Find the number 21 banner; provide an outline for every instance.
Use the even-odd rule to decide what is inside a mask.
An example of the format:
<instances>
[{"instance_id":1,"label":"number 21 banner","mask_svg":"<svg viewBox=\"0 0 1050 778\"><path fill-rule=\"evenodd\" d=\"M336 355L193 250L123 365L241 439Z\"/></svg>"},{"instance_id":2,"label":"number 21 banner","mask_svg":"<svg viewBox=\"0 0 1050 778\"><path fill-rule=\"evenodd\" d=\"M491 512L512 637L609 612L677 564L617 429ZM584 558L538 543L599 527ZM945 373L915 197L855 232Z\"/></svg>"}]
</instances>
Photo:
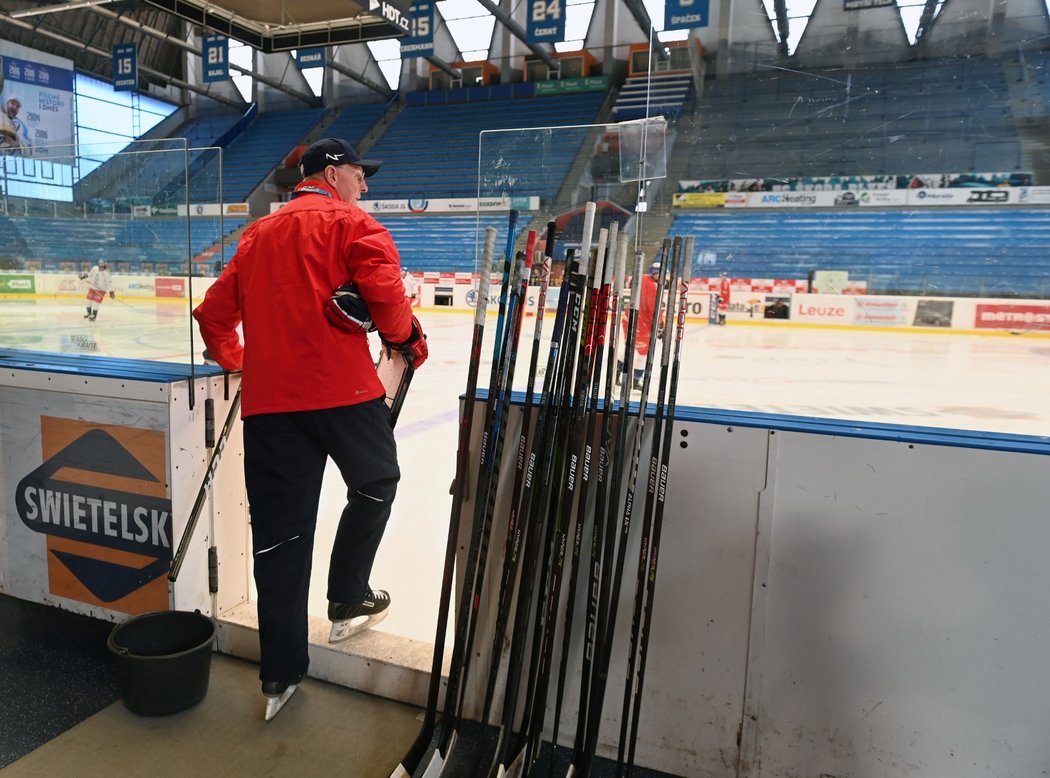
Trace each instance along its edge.
<instances>
[{"instance_id":1,"label":"number 21 banner","mask_svg":"<svg viewBox=\"0 0 1050 778\"><path fill-rule=\"evenodd\" d=\"M209 35L203 39L202 54L203 68L202 81L207 82L215 82L224 81L229 78L228 59L228 38L216 35Z\"/></svg>"},{"instance_id":2,"label":"number 21 banner","mask_svg":"<svg viewBox=\"0 0 1050 778\"><path fill-rule=\"evenodd\" d=\"M558 42L564 40L565 30L565 0L527 0L528 13L526 35L528 42L532 43L543 42Z\"/></svg>"},{"instance_id":3,"label":"number 21 banner","mask_svg":"<svg viewBox=\"0 0 1050 778\"><path fill-rule=\"evenodd\" d=\"M664 30L666 31L708 26L709 21L709 0L666 0L665 7Z\"/></svg>"}]
</instances>

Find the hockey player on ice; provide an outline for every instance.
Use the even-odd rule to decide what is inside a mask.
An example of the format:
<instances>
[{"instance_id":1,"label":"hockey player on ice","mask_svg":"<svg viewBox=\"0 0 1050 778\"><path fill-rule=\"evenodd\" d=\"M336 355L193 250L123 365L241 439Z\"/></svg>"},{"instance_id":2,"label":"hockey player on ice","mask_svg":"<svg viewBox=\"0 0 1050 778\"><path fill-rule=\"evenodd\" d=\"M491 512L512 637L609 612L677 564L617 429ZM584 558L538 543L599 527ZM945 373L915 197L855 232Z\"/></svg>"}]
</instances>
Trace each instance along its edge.
<instances>
[{"instance_id":1,"label":"hockey player on ice","mask_svg":"<svg viewBox=\"0 0 1050 778\"><path fill-rule=\"evenodd\" d=\"M302 156L300 170L304 178L285 207L254 222L243 235L235 255L193 313L210 357L228 370L242 370L241 385L245 484L249 503L260 642L260 676L268 721L281 709L305 677L309 666L308 601L310 572L319 498L327 459L333 458L347 486L347 503L342 512L330 556L327 593L331 643L341 641L382 619L391 603L389 593L371 588L369 576L390 512L400 474L385 388L376 372L368 342L368 331L376 329L387 347L404 354L418 368L427 356L426 341L401 284L399 255L389 232L356 204L382 163L361 158L345 140L325 139L313 143ZM243 345L236 328L243 325Z\"/></svg>"},{"instance_id":2,"label":"hockey player on ice","mask_svg":"<svg viewBox=\"0 0 1050 778\"><path fill-rule=\"evenodd\" d=\"M107 293L111 299L115 299L115 291L110 271L106 260L102 259L87 273L81 273L79 278L86 281L88 285L86 311L84 318L92 322L96 319L99 308Z\"/></svg>"}]
</instances>

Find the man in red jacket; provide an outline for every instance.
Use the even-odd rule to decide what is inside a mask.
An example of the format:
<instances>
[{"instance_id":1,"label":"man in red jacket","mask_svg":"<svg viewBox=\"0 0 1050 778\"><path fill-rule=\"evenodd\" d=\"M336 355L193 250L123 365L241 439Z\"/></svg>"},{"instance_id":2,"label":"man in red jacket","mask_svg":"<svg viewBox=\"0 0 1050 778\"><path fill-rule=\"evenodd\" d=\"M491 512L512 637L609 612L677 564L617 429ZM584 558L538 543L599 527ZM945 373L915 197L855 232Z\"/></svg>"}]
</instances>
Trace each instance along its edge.
<instances>
[{"instance_id":1,"label":"man in red jacket","mask_svg":"<svg viewBox=\"0 0 1050 778\"><path fill-rule=\"evenodd\" d=\"M260 677L270 719L291 695L308 669L307 609L311 560L320 491L327 458L331 455L347 485L348 501L341 516L331 554L327 590L333 642L350 636L359 626L378 620L390 604L389 594L370 588L369 575L390 511L400 473L384 388L374 369L366 332L377 328L384 343L420 365L428 355L424 335L410 308L400 276L400 257L388 230L355 205L382 162L362 159L345 140L325 139L312 144L302 156L300 170L304 177L287 205L250 225L241 239L236 254L193 313L210 356L227 370L241 370L245 484L250 507L261 655ZM357 317L348 317L333 308L335 289L353 289L354 295L336 299L360 305Z\"/></svg>"}]
</instances>

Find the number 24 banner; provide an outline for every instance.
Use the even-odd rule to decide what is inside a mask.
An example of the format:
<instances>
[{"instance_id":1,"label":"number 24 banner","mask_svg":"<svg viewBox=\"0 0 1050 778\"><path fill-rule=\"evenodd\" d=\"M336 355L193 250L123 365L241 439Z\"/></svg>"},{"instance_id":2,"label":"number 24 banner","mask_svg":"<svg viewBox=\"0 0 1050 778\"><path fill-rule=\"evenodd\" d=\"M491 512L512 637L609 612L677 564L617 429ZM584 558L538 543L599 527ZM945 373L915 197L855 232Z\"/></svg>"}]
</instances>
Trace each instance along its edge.
<instances>
[{"instance_id":1,"label":"number 24 banner","mask_svg":"<svg viewBox=\"0 0 1050 778\"><path fill-rule=\"evenodd\" d=\"M666 0L665 7L664 30L666 31L692 28L697 27L706 27L709 22L709 0Z\"/></svg>"},{"instance_id":2,"label":"number 24 banner","mask_svg":"<svg viewBox=\"0 0 1050 778\"><path fill-rule=\"evenodd\" d=\"M528 13L526 35L528 42L532 43L541 42L556 42L564 40L565 30L565 0L527 0Z\"/></svg>"}]
</instances>

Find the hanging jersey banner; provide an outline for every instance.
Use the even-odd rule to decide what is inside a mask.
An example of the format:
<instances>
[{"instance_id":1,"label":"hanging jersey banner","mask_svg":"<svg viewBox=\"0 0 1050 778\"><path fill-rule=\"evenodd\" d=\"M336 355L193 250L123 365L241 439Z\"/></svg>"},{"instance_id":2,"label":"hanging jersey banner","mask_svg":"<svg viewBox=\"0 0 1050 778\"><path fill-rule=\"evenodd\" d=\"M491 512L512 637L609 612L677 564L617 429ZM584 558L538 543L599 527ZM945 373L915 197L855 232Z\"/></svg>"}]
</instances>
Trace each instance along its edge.
<instances>
[{"instance_id":1,"label":"hanging jersey banner","mask_svg":"<svg viewBox=\"0 0 1050 778\"><path fill-rule=\"evenodd\" d=\"M202 56L203 68L202 77L204 82L216 82L228 80L229 76L228 65L228 39L223 36L212 35L204 38L202 48Z\"/></svg>"},{"instance_id":2,"label":"hanging jersey banner","mask_svg":"<svg viewBox=\"0 0 1050 778\"><path fill-rule=\"evenodd\" d=\"M136 42L117 44L113 46L113 91L134 91L137 87L137 46Z\"/></svg>"},{"instance_id":3,"label":"hanging jersey banner","mask_svg":"<svg viewBox=\"0 0 1050 778\"><path fill-rule=\"evenodd\" d=\"M302 70L317 67L324 67L326 63L326 56L324 47L318 47L316 48L298 49L296 52L296 62L298 69Z\"/></svg>"},{"instance_id":4,"label":"hanging jersey banner","mask_svg":"<svg viewBox=\"0 0 1050 778\"><path fill-rule=\"evenodd\" d=\"M547 42L558 42L564 40L565 30L565 0L528 0L527 23L527 39L528 43Z\"/></svg>"},{"instance_id":5,"label":"hanging jersey banner","mask_svg":"<svg viewBox=\"0 0 1050 778\"><path fill-rule=\"evenodd\" d=\"M709 0L666 0L665 6L664 31L705 27L709 24Z\"/></svg>"},{"instance_id":6,"label":"hanging jersey banner","mask_svg":"<svg viewBox=\"0 0 1050 778\"><path fill-rule=\"evenodd\" d=\"M401 40L400 49L402 56L426 56L434 53L434 16L433 3L427 0L413 3L410 10L411 26L410 34Z\"/></svg>"}]
</instances>

